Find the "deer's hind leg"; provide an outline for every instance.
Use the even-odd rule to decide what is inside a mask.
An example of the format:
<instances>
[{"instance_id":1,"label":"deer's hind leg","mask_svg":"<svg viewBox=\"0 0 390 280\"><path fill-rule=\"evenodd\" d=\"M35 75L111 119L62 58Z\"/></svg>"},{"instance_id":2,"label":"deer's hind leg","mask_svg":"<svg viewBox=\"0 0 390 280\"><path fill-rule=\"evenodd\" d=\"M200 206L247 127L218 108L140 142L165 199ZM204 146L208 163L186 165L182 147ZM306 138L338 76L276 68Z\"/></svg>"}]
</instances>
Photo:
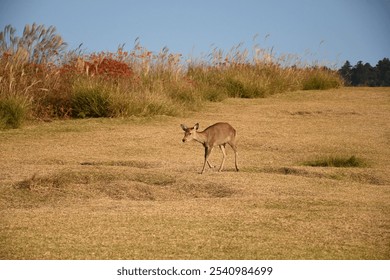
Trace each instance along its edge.
<instances>
[{"instance_id":1,"label":"deer's hind leg","mask_svg":"<svg viewBox=\"0 0 390 280\"><path fill-rule=\"evenodd\" d=\"M223 157L219 170L218 170L219 172L223 170L221 169L223 169L226 157L226 153L225 146L227 144L225 144L219 145L220 148L222 152L223 156Z\"/></svg>"},{"instance_id":2,"label":"deer's hind leg","mask_svg":"<svg viewBox=\"0 0 390 280\"><path fill-rule=\"evenodd\" d=\"M235 141L230 141L232 142L228 142L228 143L231 147L233 150L235 154L235 165L236 171L239 171L238 164L238 156L237 147Z\"/></svg>"}]
</instances>

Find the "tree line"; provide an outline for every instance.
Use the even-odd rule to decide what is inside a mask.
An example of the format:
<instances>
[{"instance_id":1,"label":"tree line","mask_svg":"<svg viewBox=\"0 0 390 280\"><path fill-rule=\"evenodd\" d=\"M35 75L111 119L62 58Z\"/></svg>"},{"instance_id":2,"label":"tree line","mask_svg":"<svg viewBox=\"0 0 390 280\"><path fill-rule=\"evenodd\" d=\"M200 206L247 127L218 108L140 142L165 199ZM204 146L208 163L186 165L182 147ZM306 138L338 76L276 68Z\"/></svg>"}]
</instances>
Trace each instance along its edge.
<instances>
[{"instance_id":1,"label":"tree line","mask_svg":"<svg viewBox=\"0 0 390 280\"><path fill-rule=\"evenodd\" d=\"M339 74L342 76L345 81L345 84L349 86L373 86L371 87L380 86L390 86L390 58L384 58L377 63L374 67L368 63L364 63L360 61L353 67L348 60L345 63L339 70Z\"/></svg>"}]
</instances>

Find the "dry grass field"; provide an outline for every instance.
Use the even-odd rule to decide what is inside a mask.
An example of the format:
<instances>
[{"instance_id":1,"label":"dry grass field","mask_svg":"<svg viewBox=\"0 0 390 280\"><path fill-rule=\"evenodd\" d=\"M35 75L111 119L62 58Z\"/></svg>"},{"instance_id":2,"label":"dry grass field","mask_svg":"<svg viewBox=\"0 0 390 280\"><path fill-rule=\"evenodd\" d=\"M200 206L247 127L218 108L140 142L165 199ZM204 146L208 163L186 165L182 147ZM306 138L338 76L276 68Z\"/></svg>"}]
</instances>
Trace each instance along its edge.
<instances>
[{"instance_id":1,"label":"dry grass field","mask_svg":"<svg viewBox=\"0 0 390 280\"><path fill-rule=\"evenodd\" d=\"M390 88L343 88L323 91L300 91L282 94L262 99L227 99L220 103L208 103L201 112L189 112L186 118L162 116L143 118L89 119L31 123L20 129L0 131L0 259L390 259ZM181 122L191 126L199 121L201 130L218 121L227 121L237 129L240 172L235 172L232 150L228 147L224 173L209 169L203 175L199 174L203 161L203 147L197 142L182 144L183 132L180 127ZM349 158L353 156L360 161L359 167L312 167L303 163L334 157ZM218 167L222 156L219 149L214 149L211 160Z\"/></svg>"}]
</instances>

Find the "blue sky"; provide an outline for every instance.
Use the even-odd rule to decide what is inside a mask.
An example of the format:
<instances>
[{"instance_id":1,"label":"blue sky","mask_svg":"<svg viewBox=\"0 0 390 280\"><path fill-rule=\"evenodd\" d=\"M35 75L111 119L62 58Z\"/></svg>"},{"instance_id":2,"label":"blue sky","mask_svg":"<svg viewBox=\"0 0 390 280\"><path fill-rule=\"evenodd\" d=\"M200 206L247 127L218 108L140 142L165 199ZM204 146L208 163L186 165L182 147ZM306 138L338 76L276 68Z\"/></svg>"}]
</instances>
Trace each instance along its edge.
<instances>
[{"instance_id":1,"label":"blue sky","mask_svg":"<svg viewBox=\"0 0 390 280\"><path fill-rule=\"evenodd\" d=\"M139 36L141 44L149 50L157 52L165 46L173 53L181 53L186 57L190 56L199 57L203 54L208 54L215 46L227 51L240 43L250 50L256 44L265 49L273 49L274 55L289 54L297 55L306 61L316 61L330 65L341 66L347 59L353 64L360 60L375 65L379 60L390 56L390 0L324 0L320 1L300 0L242 0L238 1L204 0L189 1L169 0L162 1L146 0L112 0L108 1L90 0L0 0L0 29L10 24L17 29L17 34L21 34L25 25L34 23L55 26L58 32L68 44L70 49L75 49L81 42L85 51L116 51L118 45L125 43L125 49L132 49L135 39ZM252 40L257 33L256 41Z\"/></svg>"}]
</instances>

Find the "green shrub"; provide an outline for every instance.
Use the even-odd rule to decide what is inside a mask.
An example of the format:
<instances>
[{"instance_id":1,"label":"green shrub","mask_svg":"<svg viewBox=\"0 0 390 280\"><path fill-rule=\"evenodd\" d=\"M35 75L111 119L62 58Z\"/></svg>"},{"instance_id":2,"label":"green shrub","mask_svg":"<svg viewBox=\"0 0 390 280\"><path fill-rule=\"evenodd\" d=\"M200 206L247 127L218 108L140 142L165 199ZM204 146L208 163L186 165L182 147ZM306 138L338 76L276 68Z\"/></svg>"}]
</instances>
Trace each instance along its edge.
<instances>
[{"instance_id":1,"label":"green shrub","mask_svg":"<svg viewBox=\"0 0 390 280\"><path fill-rule=\"evenodd\" d=\"M102 87L98 86L90 88L86 87L81 87L77 88L73 94L71 102L72 112L72 116L76 118L91 118L110 117L112 116L111 107L111 102L109 93Z\"/></svg>"},{"instance_id":2,"label":"green shrub","mask_svg":"<svg viewBox=\"0 0 390 280\"><path fill-rule=\"evenodd\" d=\"M223 87L219 87L214 85L206 85L199 87L199 92L201 93L202 99L202 100L207 101L216 102L220 102L227 98L228 96L227 92L226 91Z\"/></svg>"},{"instance_id":3,"label":"green shrub","mask_svg":"<svg viewBox=\"0 0 390 280\"><path fill-rule=\"evenodd\" d=\"M164 84L164 87L163 92L178 106L185 106L190 107L194 109L198 108L201 104L202 100L200 93L193 88L193 87L189 85L184 82L172 82Z\"/></svg>"},{"instance_id":4,"label":"green shrub","mask_svg":"<svg viewBox=\"0 0 390 280\"><path fill-rule=\"evenodd\" d=\"M173 103L168 100L161 100L155 99L157 100L149 100L145 105L142 114L144 116L166 115L169 116L176 116L179 114L177 109L175 105Z\"/></svg>"},{"instance_id":5,"label":"green shrub","mask_svg":"<svg viewBox=\"0 0 390 280\"><path fill-rule=\"evenodd\" d=\"M146 117L158 115L176 116L181 114L182 110L184 110L183 106L179 106L177 103L167 96L163 94L155 94L147 92L133 92L129 93L123 92L119 92L112 95L110 107L111 114L115 117L120 117L141 116Z\"/></svg>"},{"instance_id":6,"label":"green shrub","mask_svg":"<svg viewBox=\"0 0 390 280\"><path fill-rule=\"evenodd\" d=\"M2 129L19 128L22 124L27 116L28 106L26 101L20 97L8 97L4 99L0 99L0 128Z\"/></svg>"},{"instance_id":7,"label":"green shrub","mask_svg":"<svg viewBox=\"0 0 390 280\"><path fill-rule=\"evenodd\" d=\"M225 81L224 85L230 97L245 97L245 89L244 84L240 81L231 77L228 77Z\"/></svg>"},{"instance_id":8,"label":"green shrub","mask_svg":"<svg viewBox=\"0 0 390 280\"><path fill-rule=\"evenodd\" d=\"M230 97L241 98L261 98L266 97L266 93L262 88L260 84L258 81L252 80L250 80L243 82L236 79L229 78L226 82L225 85L226 88Z\"/></svg>"},{"instance_id":9,"label":"green shrub","mask_svg":"<svg viewBox=\"0 0 390 280\"><path fill-rule=\"evenodd\" d=\"M343 83L341 78L340 77L336 72L332 72L325 70L316 70L309 72L307 77L302 81L302 86L303 90L323 90L340 87Z\"/></svg>"}]
</instances>

